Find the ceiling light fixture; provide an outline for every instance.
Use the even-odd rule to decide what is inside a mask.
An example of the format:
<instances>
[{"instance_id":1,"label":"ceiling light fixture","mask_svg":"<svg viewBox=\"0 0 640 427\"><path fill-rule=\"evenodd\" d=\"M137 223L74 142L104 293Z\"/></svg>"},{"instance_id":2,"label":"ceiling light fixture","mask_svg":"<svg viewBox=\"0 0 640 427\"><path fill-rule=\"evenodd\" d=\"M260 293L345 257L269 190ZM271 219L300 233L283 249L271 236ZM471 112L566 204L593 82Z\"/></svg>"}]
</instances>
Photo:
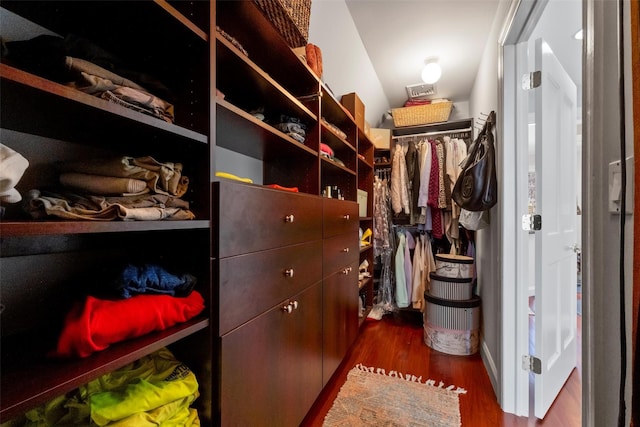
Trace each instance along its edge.
<instances>
[{"instance_id":1,"label":"ceiling light fixture","mask_svg":"<svg viewBox=\"0 0 640 427\"><path fill-rule=\"evenodd\" d=\"M428 84L434 84L440 79L442 72L440 65L438 63L438 57L430 57L425 60L425 67L423 68L421 76L423 81Z\"/></svg>"},{"instance_id":2,"label":"ceiling light fixture","mask_svg":"<svg viewBox=\"0 0 640 427\"><path fill-rule=\"evenodd\" d=\"M574 34L574 39L579 40L583 40L583 30L581 29Z\"/></svg>"}]
</instances>

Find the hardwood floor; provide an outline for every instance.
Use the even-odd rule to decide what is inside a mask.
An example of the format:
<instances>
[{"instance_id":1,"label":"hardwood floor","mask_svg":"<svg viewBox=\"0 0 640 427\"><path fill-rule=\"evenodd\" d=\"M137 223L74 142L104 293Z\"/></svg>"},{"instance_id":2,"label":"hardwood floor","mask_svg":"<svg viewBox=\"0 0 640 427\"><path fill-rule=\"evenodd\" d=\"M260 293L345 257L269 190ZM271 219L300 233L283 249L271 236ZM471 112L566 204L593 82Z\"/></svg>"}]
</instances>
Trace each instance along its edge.
<instances>
[{"instance_id":1,"label":"hardwood floor","mask_svg":"<svg viewBox=\"0 0 640 427\"><path fill-rule=\"evenodd\" d=\"M528 418L505 414L499 407L493 389L479 353L469 356L454 356L434 351L424 344L422 320L420 314L409 312L385 315L380 321L369 320L363 325L359 336L349 353L319 397L303 422L301 426L309 427L321 425L350 369L357 364L393 370L439 381L466 389L468 393L460 395L460 405L462 425L472 427L523 427L543 425L549 427L577 427L581 425L581 366L578 360L578 368L573 371L564 388L543 420L538 420L532 415Z\"/></svg>"}]
</instances>

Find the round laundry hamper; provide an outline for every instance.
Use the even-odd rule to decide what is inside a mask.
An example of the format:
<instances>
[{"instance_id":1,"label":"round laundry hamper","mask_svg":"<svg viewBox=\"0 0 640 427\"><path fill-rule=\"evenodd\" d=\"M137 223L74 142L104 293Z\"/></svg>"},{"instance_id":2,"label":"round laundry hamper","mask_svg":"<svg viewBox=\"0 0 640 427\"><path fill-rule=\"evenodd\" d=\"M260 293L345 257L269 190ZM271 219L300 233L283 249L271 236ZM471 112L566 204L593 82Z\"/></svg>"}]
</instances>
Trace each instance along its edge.
<instances>
[{"instance_id":1,"label":"round laundry hamper","mask_svg":"<svg viewBox=\"0 0 640 427\"><path fill-rule=\"evenodd\" d=\"M473 296L470 300L462 301L451 301L433 297L425 292L426 305L424 315L424 341L427 346L443 353L454 355L470 355L478 352L480 333L479 329L480 323L480 311L481 299L477 296Z\"/></svg>"},{"instance_id":2,"label":"round laundry hamper","mask_svg":"<svg viewBox=\"0 0 640 427\"><path fill-rule=\"evenodd\" d=\"M436 254L435 257L436 275L441 277L456 278L474 278L474 259L471 257L461 255L447 254Z\"/></svg>"},{"instance_id":3,"label":"round laundry hamper","mask_svg":"<svg viewBox=\"0 0 640 427\"><path fill-rule=\"evenodd\" d=\"M429 275L430 279L428 294L433 297L448 300L470 300L473 296L473 278L461 278L445 277L439 276L432 271Z\"/></svg>"}]
</instances>

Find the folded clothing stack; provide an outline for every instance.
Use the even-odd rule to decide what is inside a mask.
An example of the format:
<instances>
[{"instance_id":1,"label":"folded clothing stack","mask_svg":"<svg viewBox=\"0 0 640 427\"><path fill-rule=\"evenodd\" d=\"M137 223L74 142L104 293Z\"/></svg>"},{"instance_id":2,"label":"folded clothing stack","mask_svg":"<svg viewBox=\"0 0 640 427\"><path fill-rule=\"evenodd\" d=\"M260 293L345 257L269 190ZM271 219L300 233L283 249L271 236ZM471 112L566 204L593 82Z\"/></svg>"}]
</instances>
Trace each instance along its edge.
<instances>
[{"instance_id":1,"label":"folded clothing stack","mask_svg":"<svg viewBox=\"0 0 640 427\"><path fill-rule=\"evenodd\" d=\"M169 162L159 162L150 156L138 157L123 156L119 157L89 161L60 163L57 167L61 170L60 181L64 186L98 195L137 195L150 192L178 197L182 197L187 191L189 182L188 177L182 175L183 165L179 163Z\"/></svg>"},{"instance_id":2,"label":"folded clothing stack","mask_svg":"<svg viewBox=\"0 0 640 427\"><path fill-rule=\"evenodd\" d=\"M166 162L162 163L149 156L135 158L124 156L113 158L79 162L69 162L57 164L60 171L59 181L65 188L60 189L32 190L26 194L23 208L35 219L42 219L51 216L67 219L111 221L117 219L126 220L155 220L170 219L179 220L194 219L195 215L189 209L189 201L179 199L188 191L189 179L181 173L184 166L180 163Z\"/></svg>"},{"instance_id":3,"label":"folded clothing stack","mask_svg":"<svg viewBox=\"0 0 640 427\"><path fill-rule=\"evenodd\" d=\"M3 61L54 81L77 89L92 95L171 123L174 121L174 107L171 100L173 96L170 90L158 80L146 73L132 70L129 64L124 64L122 60L82 37L71 34L63 38L58 36L41 35L29 40L6 42L3 51Z\"/></svg>"},{"instance_id":4,"label":"folded clothing stack","mask_svg":"<svg viewBox=\"0 0 640 427\"><path fill-rule=\"evenodd\" d=\"M277 129L281 131L294 139L298 142L304 144L306 139L306 133L307 127L301 120L297 118L284 115L280 115L278 122L273 126Z\"/></svg>"},{"instance_id":5,"label":"folded clothing stack","mask_svg":"<svg viewBox=\"0 0 640 427\"><path fill-rule=\"evenodd\" d=\"M88 425L130 427L173 426L195 427L200 425L198 413L191 405L199 396L199 385L196 377L189 367L177 360L168 348L161 349L121 368L104 375L41 406L28 411L22 419L13 421L12 426L21 420L28 427Z\"/></svg>"},{"instance_id":6,"label":"folded clothing stack","mask_svg":"<svg viewBox=\"0 0 640 427\"><path fill-rule=\"evenodd\" d=\"M115 343L140 336L155 331L163 330L194 317L204 310L204 300L201 294L194 290L196 279L192 274L173 274L161 266L154 264L133 265L129 263L117 273L103 272L99 276L105 278L97 280L88 286L90 295L76 302L67 314L55 349L49 356L57 358L86 357Z\"/></svg>"}]
</instances>

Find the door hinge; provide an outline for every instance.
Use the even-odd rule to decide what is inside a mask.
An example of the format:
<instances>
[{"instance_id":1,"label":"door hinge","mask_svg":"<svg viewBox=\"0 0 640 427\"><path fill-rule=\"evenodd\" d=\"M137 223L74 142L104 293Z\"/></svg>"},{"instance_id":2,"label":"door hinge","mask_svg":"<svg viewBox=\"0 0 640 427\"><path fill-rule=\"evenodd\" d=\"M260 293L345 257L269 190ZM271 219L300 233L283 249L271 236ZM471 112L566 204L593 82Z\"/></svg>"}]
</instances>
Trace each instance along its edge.
<instances>
[{"instance_id":1,"label":"door hinge","mask_svg":"<svg viewBox=\"0 0 640 427\"><path fill-rule=\"evenodd\" d=\"M523 230L528 231L537 231L541 230L542 226L541 227L542 222L541 215L537 214L527 214L522 216L522 226Z\"/></svg>"},{"instance_id":2,"label":"door hinge","mask_svg":"<svg viewBox=\"0 0 640 427\"><path fill-rule=\"evenodd\" d=\"M522 355L522 369L529 372L533 372L535 374L541 374L542 371L541 366L541 360L535 356L529 355Z\"/></svg>"},{"instance_id":3,"label":"door hinge","mask_svg":"<svg viewBox=\"0 0 640 427\"><path fill-rule=\"evenodd\" d=\"M541 85L541 71L535 71L530 73L524 74L522 80L522 88L525 90L529 90L537 88Z\"/></svg>"}]
</instances>

